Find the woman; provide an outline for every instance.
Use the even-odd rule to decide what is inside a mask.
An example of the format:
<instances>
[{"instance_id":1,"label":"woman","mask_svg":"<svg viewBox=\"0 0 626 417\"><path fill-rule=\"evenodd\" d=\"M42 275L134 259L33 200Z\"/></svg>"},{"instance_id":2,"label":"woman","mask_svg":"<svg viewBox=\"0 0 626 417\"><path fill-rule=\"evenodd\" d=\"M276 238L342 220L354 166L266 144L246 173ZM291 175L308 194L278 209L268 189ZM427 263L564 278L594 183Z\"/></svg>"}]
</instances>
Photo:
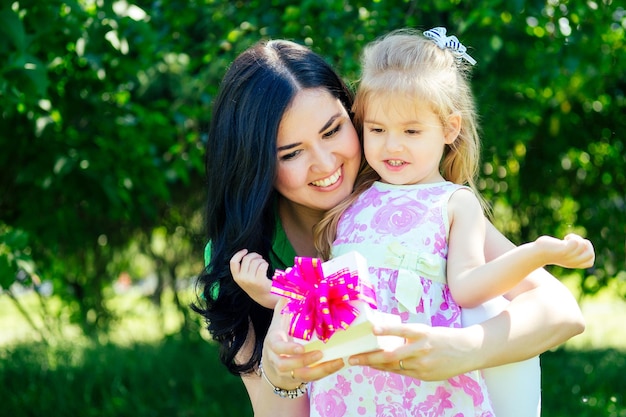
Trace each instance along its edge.
<instances>
[{"instance_id":1,"label":"woman","mask_svg":"<svg viewBox=\"0 0 626 417\"><path fill-rule=\"evenodd\" d=\"M207 268L199 279L206 305L193 307L206 318L211 335L220 344L222 361L232 373L241 375L256 415L309 416L309 406L303 383L319 379L341 369L344 361L338 360L307 368L322 357L319 351L302 353L302 346L290 341L280 323L280 309L285 301L278 301L273 318L270 308L277 301L267 295L273 270L292 266L294 255L314 257L313 228L327 210L335 206L351 192L362 158L361 146L348 111L352 106L352 94L328 64L307 48L285 41L270 41L257 44L241 54L226 73L215 101L207 146L208 202L207 227L211 251ZM436 328L414 325L386 326L380 332L404 337L408 343L393 352L363 354L350 359L351 363L399 372L400 359L404 374L427 380L444 379L461 373L531 358L581 332L584 327L582 316L572 296L554 277L539 269L506 295L511 301L504 311L489 321L462 329ZM485 247L486 260L491 260L514 246L489 224ZM296 398L287 400L279 395Z\"/></svg>"}]
</instances>

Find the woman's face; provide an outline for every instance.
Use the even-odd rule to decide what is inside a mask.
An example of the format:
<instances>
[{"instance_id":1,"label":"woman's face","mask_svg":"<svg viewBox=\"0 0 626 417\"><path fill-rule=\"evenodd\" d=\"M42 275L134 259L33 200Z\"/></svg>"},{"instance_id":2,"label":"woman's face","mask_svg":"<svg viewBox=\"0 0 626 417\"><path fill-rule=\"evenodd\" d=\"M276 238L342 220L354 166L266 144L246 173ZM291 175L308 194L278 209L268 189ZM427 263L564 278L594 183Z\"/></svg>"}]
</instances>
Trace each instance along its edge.
<instances>
[{"instance_id":1,"label":"woman's face","mask_svg":"<svg viewBox=\"0 0 626 417\"><path fill-rule=\"evenodd\" d=\"M289 201L310 209L326 211L334 207L351 193L359 168L361 151L357 133L346 110L340 101L324 89L303 89L296 96L280 122L277 141L278 174L274 185L277 191Z\"/></svg>"}]
</instances>

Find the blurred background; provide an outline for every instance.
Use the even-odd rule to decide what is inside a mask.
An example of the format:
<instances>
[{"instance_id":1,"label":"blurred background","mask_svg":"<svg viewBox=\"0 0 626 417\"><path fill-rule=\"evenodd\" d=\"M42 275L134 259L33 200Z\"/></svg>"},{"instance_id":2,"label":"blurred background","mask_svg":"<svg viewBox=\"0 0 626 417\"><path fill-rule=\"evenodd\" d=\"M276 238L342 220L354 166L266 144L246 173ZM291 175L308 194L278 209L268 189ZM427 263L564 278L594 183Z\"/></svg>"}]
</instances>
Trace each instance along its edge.
<instances>
[{"instance_id":1,"label":"blurred background","mask_svg":"<svg viewBox=\"0 0 626 417\"><path fill-rule=\"evenodd\" d=\"M494 208L494 224L517 244L546 233L561 237L572 231L591 239L598 255L595 267L588 270L549 269L576 295L587 320L587 331L543 356L543 416L626 416L626 265L626 76L626 9L618 1L527 1L309 0L298 2L280 0L218 1L1 0L0 5L0 360L0 414L23 416L252 416L240 379L226 373L200 319L187 307L195 298L194 278L201 270L204 244L202 212L205 203L203 153L212 100L223 74L237 54L260 39L286 38L306 45L326 58L354 88L359 76L359 56L364 45L391 30L406 27L423 30L444 25L465 44L477 63L472 82L481 118L483 147L480 188Z\"/></svg>"}]
</instances>

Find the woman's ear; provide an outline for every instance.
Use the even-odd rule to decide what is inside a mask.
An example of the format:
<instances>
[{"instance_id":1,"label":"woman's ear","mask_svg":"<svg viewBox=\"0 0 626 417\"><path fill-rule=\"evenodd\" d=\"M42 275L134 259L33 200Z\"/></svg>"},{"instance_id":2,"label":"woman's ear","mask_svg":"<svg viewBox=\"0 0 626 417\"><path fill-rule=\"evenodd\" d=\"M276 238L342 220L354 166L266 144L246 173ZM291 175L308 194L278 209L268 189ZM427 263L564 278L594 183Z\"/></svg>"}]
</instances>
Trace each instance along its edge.
<instances>
[{"instance_id":1,"label":"woman's ear","mask_svg":"<svg viewBox=\"0 0 626 417\"><path fill-rule=\"evenodd\" d=\"M461 115L457 112L451 114L448 118L447 122L447 126L445 128L445 144L451 144L455 141L459 134L461 127L462 119Z\"/></svg>"}]
</instances>

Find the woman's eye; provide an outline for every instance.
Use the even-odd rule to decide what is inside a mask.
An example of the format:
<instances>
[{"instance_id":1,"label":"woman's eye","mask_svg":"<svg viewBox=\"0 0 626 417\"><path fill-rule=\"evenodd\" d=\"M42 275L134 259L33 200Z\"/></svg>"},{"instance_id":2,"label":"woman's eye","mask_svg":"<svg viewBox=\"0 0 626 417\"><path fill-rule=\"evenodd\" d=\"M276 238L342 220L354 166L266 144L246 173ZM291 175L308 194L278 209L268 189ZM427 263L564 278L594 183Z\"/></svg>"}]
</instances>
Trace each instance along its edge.
<instances>
[{"instance_id":1,"label":"woman's eye","mask_svg":"<svg viewBox=\"0 0 626 417\"><path fill-rule=\"evenodd\" d=\"M286 154L281 155L280 158L281 160L286 161L293 159L300 154L301 150L296 150L296 151Z\"/></svg>"},{"instance_id":2,"label":"woman's eye","mask_svg":"<svg viewBox=\"0 0 626 417\"><path fill-rule=\"evenodd\" d=\"M340 131L342 125L340 124L339 123L336 127L331 130L324 133L323 136L325 138L330 138Z\"/></svg>"}]
</instances>

